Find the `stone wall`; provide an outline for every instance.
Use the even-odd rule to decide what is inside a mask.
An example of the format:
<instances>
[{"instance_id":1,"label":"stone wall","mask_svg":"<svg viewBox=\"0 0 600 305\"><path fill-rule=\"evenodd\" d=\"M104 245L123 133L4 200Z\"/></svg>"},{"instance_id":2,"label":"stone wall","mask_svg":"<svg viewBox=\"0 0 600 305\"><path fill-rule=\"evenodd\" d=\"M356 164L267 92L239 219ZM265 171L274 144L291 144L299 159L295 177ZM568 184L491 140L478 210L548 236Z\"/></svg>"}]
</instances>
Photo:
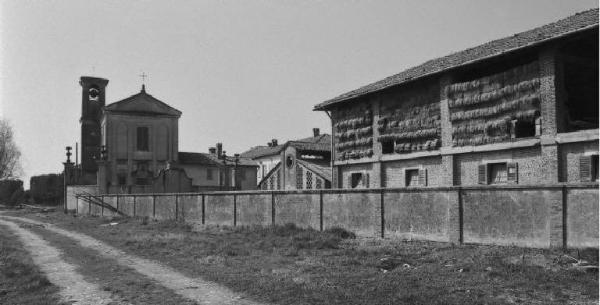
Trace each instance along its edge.
<instances>
[{"instance_id":1,"label":"stone wall","mask_svg":"<svg viewBox=\"0 0 600 305\"><path fill-rule=\"evenodd\" d=\"M245 226L293 223L301 227L323 230L334 227L341 227L354 232L359 236L414 240L425 240L460 243L511 245L542 248L557 247L583 248L598 247L598 183L582 185L565 185L561 184L538 186L508 185L500 186L381 188L376 189L342 190L223 192L179 194L129 195L102 195L97 197L127 215L134 216L147 216L155 219L183 221L208 225ZM79 197L78 212L85 215L114 216L109 210L86 202Z\"/></svg>"}]
</instances>

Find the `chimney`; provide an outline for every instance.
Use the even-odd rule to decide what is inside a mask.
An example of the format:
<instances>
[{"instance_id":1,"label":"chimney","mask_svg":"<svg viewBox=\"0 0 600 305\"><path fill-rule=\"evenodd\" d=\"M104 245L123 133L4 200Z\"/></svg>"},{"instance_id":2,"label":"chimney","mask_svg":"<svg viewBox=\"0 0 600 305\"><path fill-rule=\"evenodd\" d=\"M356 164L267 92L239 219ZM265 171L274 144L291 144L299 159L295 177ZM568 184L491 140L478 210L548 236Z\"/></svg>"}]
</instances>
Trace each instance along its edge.
<instances>
[{"instance_id":1,"label":"chimney","mask_svg":"<svg viewBox=\"0 0 600 305\"><path fill-rule=\"evenodd\" d=\"M278 140L276 139L272 139L271 143L273 144L270 144L274 147L278 145Z\"/></svg>"},{"instance_id":2,"label":"chimney","mask_svg":"<svg viewBox=\"0 0 600 305\"><path fill-rule=\"evenodd\" d=\"M318 137L320 134L320 129L318 128L313 128L313 135L314 137Z\"/></svg>"},{"instance_id":3,"label":"chimney","mask_svg":"<svg viewBox=\"0 0 600 305\"><path fill-rule=\"evenodd\" d=\"M212 155L216 155L216 147L209 147L209 153Z\"/></svg>"},{"instance_id":4,"label":"chimney","mask_svg":"<svg viewBox=\"0 0 600 305\"><path fill-rule=\"evenodd\" d=\"M217 143L216 146L216 153L218 158L220 158L223 152L223 147L222 143Z\"/></svg>"}]
</instances>

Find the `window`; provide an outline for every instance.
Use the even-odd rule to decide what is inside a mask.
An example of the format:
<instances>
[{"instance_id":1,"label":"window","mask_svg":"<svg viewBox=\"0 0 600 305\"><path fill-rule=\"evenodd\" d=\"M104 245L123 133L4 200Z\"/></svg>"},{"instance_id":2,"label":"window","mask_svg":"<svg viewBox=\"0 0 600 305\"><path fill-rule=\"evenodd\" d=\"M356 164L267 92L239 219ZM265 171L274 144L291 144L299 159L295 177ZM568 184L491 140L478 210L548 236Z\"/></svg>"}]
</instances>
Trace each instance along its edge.
<instances>
[{"instance_id":1,"label":"window","mask_svg":"<svg viewBox=\"0 0 600 305\"><path fill-rule=\"evenodd\" d=\"M518 170L517 163L513 162L496 162L494 163L488 163L479 165L478 172L478 179L479 184L495 184L518 183Z\"/></svg>"},{"instance_id":2,"label":"window","mask_svg":"<svg viewBox=\"0 0 600 305\"><path fill-rule=\"evenodd\" d=\"M281 189L280 170L277 170L275 174L276 180L276 186L278 190Z\"/></svg>"},{"instance_id":3,"label":"window","mask_svg":"<svg viewBox=\"0 0 600 305\"><path fill-rule=\"evenodd\" d=\"M389 154L394 153L394 141L386 141L381 143L382 147L382 153L385 154Z\"/></svg>"},{"instance_id":4,"label":"window","mask_svg":"<svg viewBox=\"0 0 600 305\"><path fill-rule=\"evenodd\" d=\"M350 176L350 188L359 188L363 187L368 188L368 175L361 173L352 173Z\"/></svg>"},{"instance_id":5,"label":"window","mask_svg":"<svg viewBox=\"0 0 600 305\"><path fill-rule=\"evenodd\" d=\"M493 164L489 164L489 176L488 180L490 184L497 184L506 183L507 181L507 168L506 163L491 163Z\"/></svg>"},{"instance_id":6,"label":"window","mask_svg":"<svg viewBox=\"0 0 600 305\"><path fill-rule=\"evenodd\" d=\"M312 176L312 172L308 171L306 173L306 189L312 189L312 180L313 180Z\"/></svg>"},{"instance_id":7,"label":"window","mask_svg":"<svg viewBox=\"0 0 600 305\"><path fill-rule=\"evenodd\" d=\"M126 174L124 173L119 173L117 176L117 181L119 186L125 186L126 184Z\"/></svg>"},{"instance_id":8,"label":"window","mask_svg":"<svg viewBox=\"0 0 600 305\"><path fill-rule=\"evenodd\" d=\"M136 178L136 185L148 185L149 183L149 179L147 178Z\"/></svg>"},{"instance_id":9,"label":"window","mask_svg":"<svg viewBox=\"0 0 600 305\"><path fill-rule=\"evenodd\" d=\"M138 162L136 165L136 169L134 173L135 183L137 185L147 185L151 184L152 180L152 173L149 169L149 166L147 162Z\"/></svg>"},{"instance_id":10,"label":"window","mask_svg":"<svg viewBox=\"0 0 600 305\"><path fill-rule=\"evenodd\" d=\"M209 168L207 168L206 173L206 179L209 180L213 180L213 169Z\"/></svg>"},{"instance_id":11,"label":"window","mask_svg":"<svg viewBox=\"0 0 600 305\"><path fill-rule=\"evenodd\" d=\"M137 138L137 150L140 151L149 151L149 131L148 127L137 127L136 140Z\"/></svg>"},{"instance_id":12,"label":"window","mask_svg":"<svg viewBox=\"0 0 600 305\"><path fill-rule=\"evenodd\" d=\"M317 178L316 180L315 178L316 182L316 189L322 189L322 180Z\"/></svg>"},{"instance_id":13,"label":"window","mask_svg":"<svg viewBox=\"0 0 600 305\"><path fill-rule=\"evenodd\" d=\"M593 155L592 158L592 181L598 181L599 175L598 175L599 157L598 155Z\"/></svg>"},{"instance_id":14,"label":"window","mask_svg":"<svg viewBox=\"0 0 600 305\"><path fill-rule=\"evenodd\" d=\"M409 187L412 186L419 186L419 170L417 169L407 169L405 172L405 186Z\"/></svg>"},{"instance_id":15,"label":"window","mask_svg":"<svg viewBox=\"0 0 600 305\"><path fill-rule=\"evenodd\" d=\"M513 120L511 123L511 137L513 138L517 138L532 137L536 136L536 122L534 121L529 122L527 121L523 121Z\"/></svg>"},{"instance_id":16,"label":"window","mask_svg":"<svg viewBox=\"0 0 600 305\"><path fill-rule=\"evenodd\" d=\"M598 181L598 167L599 155L585 155L580 157L580 177L582 182Z\"/></svg>"},{"instance_id":17,"label":"window","mask_svg":"<svg viewBox=\"0 0 600 305\"><path fill-rule=\"evenodd\" d=\"M300 166L296 165L296 188L299 189L303 189L303 176L302 169Z\"/></svg>"}]
</instances>

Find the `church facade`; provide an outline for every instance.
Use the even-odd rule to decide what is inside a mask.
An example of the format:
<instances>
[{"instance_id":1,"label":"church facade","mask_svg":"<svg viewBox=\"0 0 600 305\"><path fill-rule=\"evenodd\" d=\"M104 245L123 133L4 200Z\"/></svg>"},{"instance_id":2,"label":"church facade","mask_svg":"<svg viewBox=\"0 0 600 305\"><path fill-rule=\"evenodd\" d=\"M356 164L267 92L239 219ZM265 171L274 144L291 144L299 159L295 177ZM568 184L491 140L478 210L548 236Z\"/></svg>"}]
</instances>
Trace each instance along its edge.
<instances>
[{"instance_id":1,"label":"church facade","mask_svg":"<svg viewBox=\"0 0 600 305\"><path fill-rule=\"evenodd\" d=\"M105 92L108 80L101 78L84 76L79 80L82 87L81 150L81 164L73 166L69 176L72 184L96 184L100 194L180 192L253 189L256 185L256 164L238 156L230 157L223 153L201 153L179 152L178 125L181 112L147 93L144 85L139 93L105 106ZM222 143L217 145L222 149Z\"/></svg>"}]
</instances>

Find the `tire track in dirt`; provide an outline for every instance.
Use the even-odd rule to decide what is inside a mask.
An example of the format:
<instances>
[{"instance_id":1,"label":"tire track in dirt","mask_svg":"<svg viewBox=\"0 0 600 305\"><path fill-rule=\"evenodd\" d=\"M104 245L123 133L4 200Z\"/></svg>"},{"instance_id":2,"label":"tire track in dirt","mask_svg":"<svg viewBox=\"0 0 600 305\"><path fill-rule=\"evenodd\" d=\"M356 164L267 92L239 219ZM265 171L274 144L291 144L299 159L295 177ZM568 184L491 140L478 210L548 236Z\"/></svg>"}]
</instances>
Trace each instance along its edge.
<instances>
[{"instance_id":1,"label":"tire track in dirt","mask_svg":"<svg viewBox=\"0 0 600 305\"><path fill-rule=\"evenodd\" d=\"M68 303L85 305L122 304L126 303L113 297L111 294L101 290L98 286L85 280L82 275L76 272L76 267L67 263L61 259L61 252L57 249L51 246L45 241L37 235L11 221L7 221L0 219L0 225L7 227L17 235L24 247L30 254L34 262L45 274L48 278L48 280L60 288L59 294L63 300Z\"/></svg>"},{"instance_id":2,"label":"tire track in dirt","mask_svg":"<svg viewBox=\"0 0 600 305\"><path fill-rule=\"evenodd\" d=\"M122 265L129 267L168 288L185 298L195 301L200 304L213 305L260 305L262 304L250 300L244 299L242 295L235 293L229 289L215 283L204 280L200 278L190 278L171 268L162 265L154 261L128 254L123 251L95 239L85 234L72 232L59 228L51 224L41 222L25 218L1 215L1 217L13 220L44 226L44 228L55 233L68 237L77 241L81 246L95 250L105 257L114 259Z\"/></svg>"},{"instance_id":3,"label":"tire track in dirt","mask_svg":"<svg viewBox=\"0 0 600 305\"><path fill-rule=\"evenodd\" d=\"M31 232L39 235L53 246L57 247L61 252L69 254L62 257L65 261L77 267L77 271L86 279L99 285L105 291L110 292L127 302L136 305L198 305L194 301L186 299L160 284L128 267L121 265L115 260L100 255L93 249L82 247L75 241L68 237L47 230L41 226L25 224L32 227Z\"/></svg>"}]
</instances>

